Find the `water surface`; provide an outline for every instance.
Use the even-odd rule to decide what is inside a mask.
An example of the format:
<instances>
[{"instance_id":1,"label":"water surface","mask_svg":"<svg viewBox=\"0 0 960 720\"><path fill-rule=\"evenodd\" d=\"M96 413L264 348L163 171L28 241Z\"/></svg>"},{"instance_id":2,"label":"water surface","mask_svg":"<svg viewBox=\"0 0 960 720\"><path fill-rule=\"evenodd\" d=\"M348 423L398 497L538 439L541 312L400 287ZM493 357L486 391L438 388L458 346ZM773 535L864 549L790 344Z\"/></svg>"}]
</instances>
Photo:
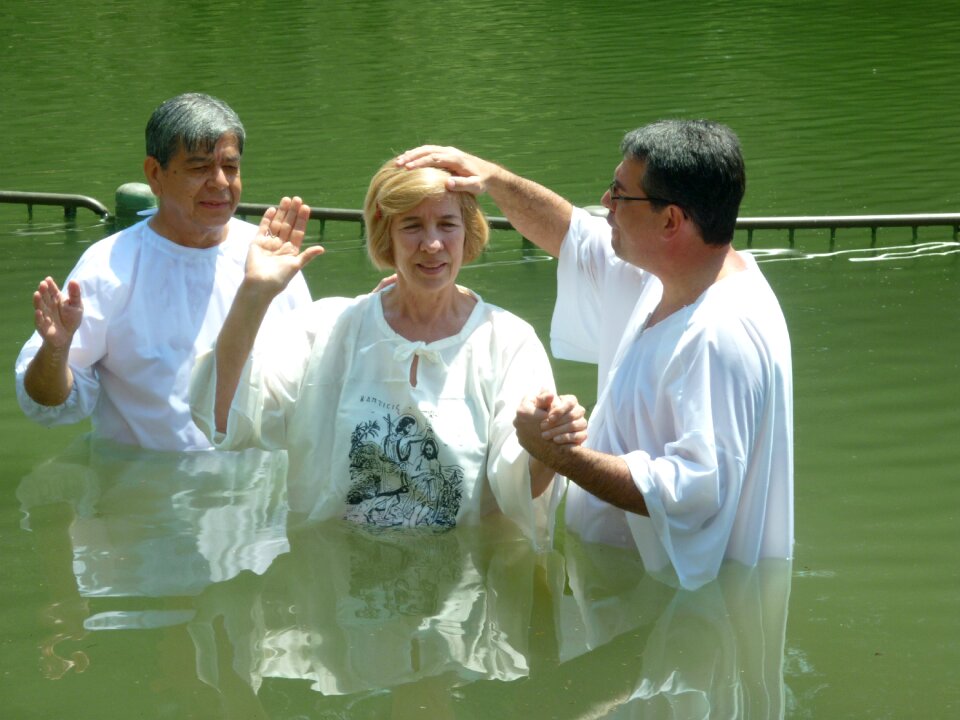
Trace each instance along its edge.
<instances>
[{"instance_id":1,"label":"water surface","mask_svg":"<svg viewBox=\"0 0 960 720\"><path fill-rule=\"evenodd\" d=\"M956 329L960 251L951 228L926 228L914 240L909 229L839 231L833 249L826 233L768 231L754 235L761 266L780 298L793 339L796 400L796 556L791 568L730 573L694 598L652 581L628 555L594 553L571 540L553 555L533 556L510 538L470 533L414 538L367 537L332 527L285 533L282 488L227 472L185 467L177 459L91 453L80 426L45 431L21 418L11 380L0 388L1 459L0 532L6 581L0 595L0 695L11 718L410 717L511 717L695 717L707 704L718 717L954 717L960 700L960 562L955 558L960 534L960 334ZM156 104L179 91L202 90L228 99L248 125L243 198L262 203L296 192L317 206L359 207L370 174L391 154L423 141L455 144L494 158L584 204L595 203L611 177L622 132L659 116L713 117L738 130L749 167L744 216L958 211L960 13L955 3L768 3L715 0L690 6L655 1L638 7L606 2L325 2L308 11L257 4L28 3L6 2L0 60L1 189L86 193L110 205L117 185L142 178L142 128ZM1 345L8 369L31 329L30 293L47 273L61 280L84 248L110 231L85 210L71 223L56 209L0 205ZM464 284L531 321L546 340L555 285L553 262L509 232L497 231L490 252L460 276ZM375 283L354 224L328 223L322 240L329 251L306 272L314 295L357 294ZM559 386L592 401L594 369L556 361Z\"/></svg>"}]
</instances>

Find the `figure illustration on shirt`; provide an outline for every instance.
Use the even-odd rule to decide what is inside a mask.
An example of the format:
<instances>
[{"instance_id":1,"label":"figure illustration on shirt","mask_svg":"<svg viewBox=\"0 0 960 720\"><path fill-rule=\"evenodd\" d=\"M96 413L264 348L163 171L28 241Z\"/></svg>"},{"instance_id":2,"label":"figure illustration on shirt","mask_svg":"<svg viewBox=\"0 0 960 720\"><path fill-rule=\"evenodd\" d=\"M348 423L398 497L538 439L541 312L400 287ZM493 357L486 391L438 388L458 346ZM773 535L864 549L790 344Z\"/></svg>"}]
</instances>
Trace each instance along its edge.
<instances>
[{"instance_id":1,"label":"figure illustration on shirt","mask_svg":"<svg viewBox=\"0 0 960 720\"><path fill-rule=\"evenodd\" d=\"M430 423L411 414L403 414L396 421L390 413L382 417L386 427L381 441L381 424L374 420L358 423L351 437L350 462L351 487L348 492L346 519L383 526L429 526L454 527L462 496L463 470L459 465L443 465L440 458L441 450Z\"/></svg>"}]
</instances>

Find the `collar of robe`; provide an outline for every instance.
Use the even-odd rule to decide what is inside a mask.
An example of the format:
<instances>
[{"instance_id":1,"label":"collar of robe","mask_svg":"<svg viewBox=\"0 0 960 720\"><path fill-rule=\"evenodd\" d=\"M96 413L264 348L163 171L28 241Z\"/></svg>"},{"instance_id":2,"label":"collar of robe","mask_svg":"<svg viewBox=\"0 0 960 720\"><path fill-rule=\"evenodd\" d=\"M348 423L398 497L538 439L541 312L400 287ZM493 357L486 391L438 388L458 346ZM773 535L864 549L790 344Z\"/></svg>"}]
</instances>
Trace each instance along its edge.
<instances>
[{"instance_id":1,"label":"collar of robe","mask_svg":"<svg viewBox=\"0 0 960 720\"><path fill-rule=\"evenodd\" d=\"M443 364L440 352L427 348L426 344L422 341L415 341L398 345L394 352L394 360L398 362L404 362L415 356L433 364Z\"/></svg>"}]
</instances>

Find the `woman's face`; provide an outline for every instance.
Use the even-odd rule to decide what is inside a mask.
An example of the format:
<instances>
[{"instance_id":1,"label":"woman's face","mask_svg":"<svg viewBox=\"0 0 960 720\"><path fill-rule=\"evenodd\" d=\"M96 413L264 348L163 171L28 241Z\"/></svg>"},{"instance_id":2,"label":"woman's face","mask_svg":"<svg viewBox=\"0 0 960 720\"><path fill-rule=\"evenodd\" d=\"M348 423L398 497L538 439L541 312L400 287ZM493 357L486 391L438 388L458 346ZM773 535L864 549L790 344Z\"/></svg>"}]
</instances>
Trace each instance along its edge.
<instances>
[{"instance_id":1,"label":"woman's face","mask_svg":"<svg viewBox=\"0 0 960 720\"><path fill-rule=\"evenodd\" d=\"M463 258L465 231L461 208L455 196L448 192L441 197L426 199L411 210L393 217L390 231L397 274L408 289L438 290L455 283Z\"/></svg>"}]
</instances>

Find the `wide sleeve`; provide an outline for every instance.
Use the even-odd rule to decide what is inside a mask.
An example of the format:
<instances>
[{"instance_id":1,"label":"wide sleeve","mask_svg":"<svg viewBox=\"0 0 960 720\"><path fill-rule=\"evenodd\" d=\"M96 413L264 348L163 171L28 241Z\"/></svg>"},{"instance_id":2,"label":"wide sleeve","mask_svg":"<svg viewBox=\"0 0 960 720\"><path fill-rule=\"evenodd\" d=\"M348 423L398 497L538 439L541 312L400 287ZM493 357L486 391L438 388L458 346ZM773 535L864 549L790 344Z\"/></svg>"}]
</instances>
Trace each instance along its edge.
<instances>
[{"instance_id":1,"label":"wide sleeve","mask_svg":"<svg viewBox=\"0 0 960 720\"><path fill-rule=\"evenodd\" d=\"M35 401L25 392L24 381L26 371L42 344L39 334L35 331L22 348L15 365L15 381L17 400L27 417L47 427L79 422L91 415L98 401L101 385L96 363L106 355L107 333L110 318L119 310L126 298L126 292L119 280L106 269L110 267L94 255L101 250L96 245L85 253L64 282L64 288L71 279L80 283L84 311L82 321L72 340L68 361L74 381L67 399L58 406L44 406Z\"/></svg>"},{"instance_id":2,"label":"wide sleeve","mask_svg":"<svg viewBox=\"0 0 960 720\"><path fill-rule=\"evenodd\" d=\"M274 299L272 307L280 306L285 311L296 311L311 305L312 300L308 286L302 272L298 272L281 295Z\"/></svg>"},{"instance_id":3,"label":"wide sleeve","mask_svg":"<svg viewBox=\"0 0 960 720\"><path fill-rule=\"evenodd\" d=\"M251 355L244 366L229 413L226 433L216 432L214 417L216 386L216 362L215 347L199 355L191 377L190 400L193 420L217 450L234 450L253 447L271 450L287 447L289 424L300 390L303 377L312 358L325 352L331 329L351 300L344 298L327 298L282 318L276 318L262 327Z\"/></svg>"},{"instance_id":4,"label":"wide sleeve","mask_svg":"<svg viewBox=\"0 0 960 720\"><path fill-rule=\"evenodd\" d=\"M612 251L609 243L610 229L604 218L593 216L581 208L574 208L569 228L561 246L557 269L557 293L550 331L552 353L558 358L597 364L601 339L600 334L602 306L602 292L605 270L609 264Z\"/></svg>"},{"instance_id":5,"label":"wide sleeve","mask_svg":"<svg viewBox=\"0 0 960 720\"><path fill-rule=\"evenodd\" d=\"M502 512L517 524L528 538L541 547L548 542L553 529L553 518L559 499L561 483L554 481L546 491L537 498L531 498L529 464L529 454L520 446L513 423L521 400L544 389L555 391L555 384L548 356L531 326L508 314L494 330L500 339L509 341L498 354L499 367L494 368L494 376L498 378L495 393L492 399L487 464L487 473L491 489Z\"/></svg>"},{"instance_id":6,"label":"wide sleeve","mask_svg":"<svg viewBox=\"0 0 960 720\"><path fill-rule=\"evenodd\" d=\"M662 455L655 457L640 449L624 455L637 488L643 493L650 521L642 530L645 518L627 516L641 551L646 544L641 536L652 528L666 558L644 557L652 570L669 560L683 588L695 589L716 577L731 540L744 486L749 450L753 442L763 392L756 361L749 353L740 351L742 341L722 332L720 337L704 337L685 351L667 368L663 396L670 398L671 413L675 418L674 439L664 445Z\"/></svg>"}]
</instances>

